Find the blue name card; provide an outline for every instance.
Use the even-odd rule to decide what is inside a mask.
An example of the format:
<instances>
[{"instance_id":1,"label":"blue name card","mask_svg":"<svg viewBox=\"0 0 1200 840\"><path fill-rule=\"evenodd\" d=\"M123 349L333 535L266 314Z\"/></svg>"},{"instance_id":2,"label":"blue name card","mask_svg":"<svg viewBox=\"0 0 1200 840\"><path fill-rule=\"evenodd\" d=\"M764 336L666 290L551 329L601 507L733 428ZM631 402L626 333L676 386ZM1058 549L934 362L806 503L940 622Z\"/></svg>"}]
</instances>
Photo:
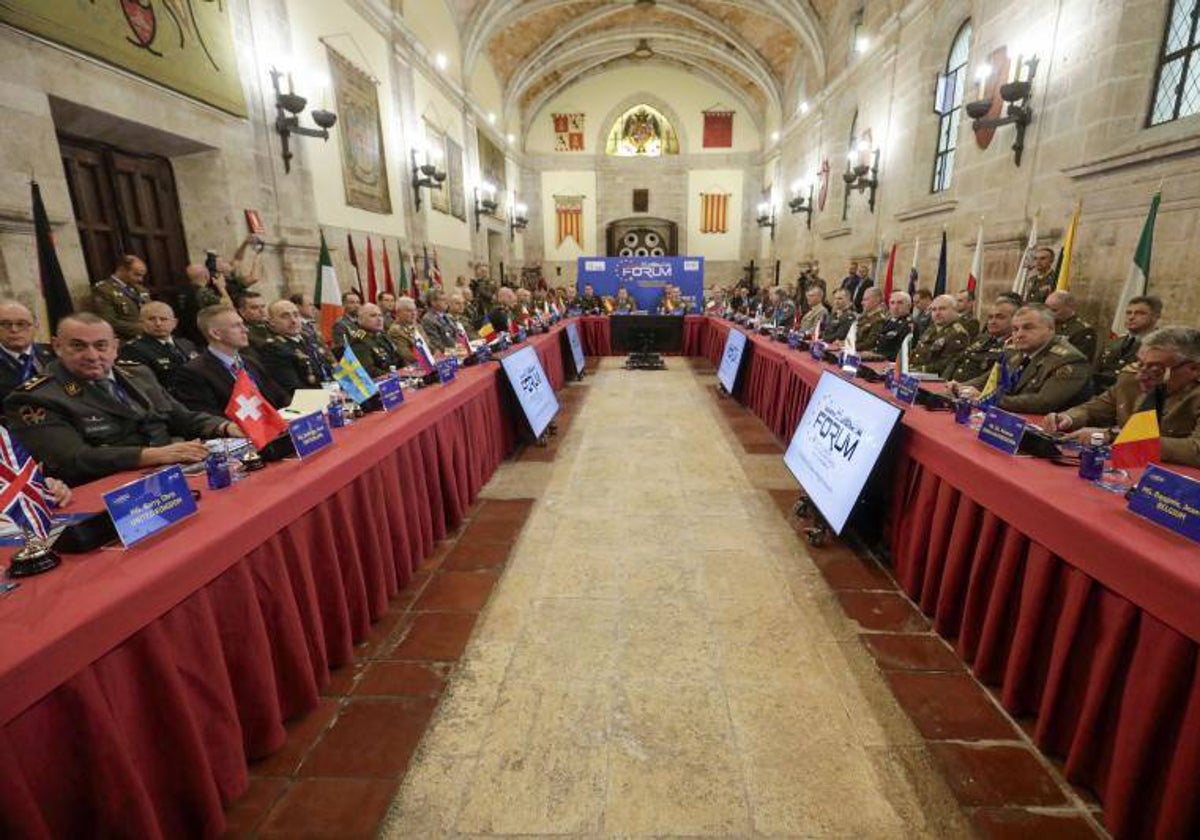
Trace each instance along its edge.
<instances>
[{"instance_id":1,"label":"blue name card","mask_svg":"<svg viewBox=\"0 0 1200 840\"><path fill-rule=\"evenodd\" d=\"M440 360L437 364L437 373L439 382L446 384L454 380L457 372L457 360L452 358Z\"/></svg>"},{"instance_id":2,"label":"blue name card","mask_svg":"<svg viewBox=\"0 0 1200 840\"><path fill-rule=\"evenodd\" d=\"M1009 455L1015 455L1019 449L1027 424L1023 418L994 407L988 410L979 432L979 440Z\"/></svg>"},{"instance_id":3,"label":"blue name card","mask_svg":"<svg viewBox=\"0 0 1200 840\"><path fill-rule=\"evenodd\" d=\"M105 493L103 501L124 546L128 548L194 514L198 508L181 468L177 465L169 467Z\"/></svg>"},{"instance_id":4,"label":"blue name card","mask_svg":"<svg viewBox=\"0 0 1200 840\"><path fill-rule=\"evenodd\" d=\"M513 342L517 344L521 343L525 341L527 336L526 330L522 327L518 327L518 329L514 337Z\"/></svg>"},{"instance_id":5,"label":"blue name card","mask_svg":"<svg viewBox=\"0 0 1200 840\"><path fill-rule=\"evenodd\" d=\"M490 345L486 344L482 344L475 352L476 359L480 363L490 361L492 357L492 351Z\"/></svg>"},{"instance_id":6,"label":"blue name card","mask_svg":"<svg viewBox=\"0 0 1200 840\"><path fill-rule=\"evenodd\" d=\"M1200 482L1156 465L1149 465L1130 496L1128 507L1134 513L1180 534L1191 541L1200 542Z\"/></svg>"},{"instance_id":7,"label":"blue name card","mask_svg":"<svg viewBox=\"0 0 1200 840\"><path fill-rule=\"evenodd\" d=\"M841 370L852 376L856 375L861 363L860 357L856 354L852 354L843 352L841 362Z\"/></svg>"},{"instance_id":8,"label":"blue name card","mask_svg":"<svg viewBox=\"0 0 1200 840\"><path fill-rule=\"evenodd\" d=\"M404 402L404 396L399 377L395 374L391 374L377 381L382 406L385 411L391 411Z\"/></svg>"},{"instance_id":9,"label":"blue name card","mask_svg":"<svg viewBox=\"0 0 1200 840\"><path fill-rule=\"evenodd\" d=\"M801 338L798 332L792 331L787 334L787 344L790 349L795 350L799 348Z\"/></svg>"},{"instance_id":10,"label":"blue name card","mask_svg":"<svg viewBox=\"0 0 1200 840\"><path fill-rule=\"evenodd\" d=\"M914 405L919 389L919 380L910 375L903 375L896 387L895 394L896 398L899 402L910 405Z\"/></svg>"},{"instance_id":11,"label":"blue name card","mask_svg":"<svg viewBox=\"0 0 1200 840\"><path fill-rule=\"evenodd\" d=\"M812 357L817 361L823 361L827 346L824 341L816 340L810 343L809 350Z\"/></svg>"},{"instance_id":12,"label":"blue name card","mask_svg":"<svg viewBox=\"0 0 1200 840\"><path fill-rule=\"evenodd\" d=\"M308 457L333 443L332 434L326 416L324 412L315 412L290 421L288 425L289 432L298 456L302 459Z\"/></svg>"}]
</instances>

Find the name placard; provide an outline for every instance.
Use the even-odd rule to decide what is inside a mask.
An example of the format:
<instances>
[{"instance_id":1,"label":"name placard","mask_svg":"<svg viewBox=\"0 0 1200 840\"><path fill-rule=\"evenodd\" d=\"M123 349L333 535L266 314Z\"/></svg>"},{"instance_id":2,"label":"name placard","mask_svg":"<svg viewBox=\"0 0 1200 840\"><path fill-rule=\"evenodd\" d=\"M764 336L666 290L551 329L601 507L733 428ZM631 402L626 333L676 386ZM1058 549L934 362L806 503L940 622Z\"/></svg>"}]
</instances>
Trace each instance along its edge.
<instances>
[{"instance_id":1,"label":"name placard","mask_svg":"<svg viewBox=\"0 0 1200 840\"><path fill-rule=\"evenodd\" d=\"M824 360L824 355L827 348L826 342L818 340L810 342L809 351L813 359L819 362Z\"/></svg>"},{"instance_id":2,"label":"name placard","mask_svg":"<svg viewBox=\"0 0 1200 840\"><path fill-rule=\"evenodd\" d=\"M1019 449L1027 425L1023 418L994 407L988 410L979 432L979 440L1009 455L1015 455Z\"/></svg>"},{"instance_id":3,"label":"name placard","mask_svg":"<svg viewBox=\"0 0 1200 840\"><path fill-rule=\"evenodd\" d=\"M124 546L128 548L145 539L166 529L196 512L197 506L181 468L176 464L103 494L103 501Z\"/></svg>"},{"instance_id":4,"label":"name placard","mask_svg":"<svg viewBox=\"0 0 1200 840\"><path fill-rule=\"evenodd\" d=\"M1149 465L1129 498L1128 507L1130 511L1177 533L1192 541L1200 543L1200 482L1156 465Z\"/></svg>"},{"instance_id":5,"label":"name placard","mask_svg":"<svg viewBox=\"0 0 1200 840\"><path fill-rule=\"evenodd\" d=\"M377 381L383 409L389 412L393 410L403 403L404 399L403 391L398 375L391 374Z\"/></svg>"},{"instance_id":6,"label":"name placard","mask_svg":"<svg viewBox=\"0 0 1200 840\"><path fill-rule=\"evenodd\" d=\"M455 379L457 371L457 359L449 358L437 362L437 373L439 381L443 384L447 384Z\"/></svg>"},{"instance_id":7,"label":"name placard","mask_svg":"<svg viewBox=\"0 0 1200 840\"><path fill-rule=\"evenodd\" d=\"M482 344L475 352L477 362L482 363L492 360L492 350L489 344Z\"/></svg>"},{"instance_id":8,"label":"name placard","mask_svg":"<svg viewBox=\"0 0 1200 840\"><path fill-rule=\"evenodd\" d=\"M841 370L852 377L856 375L861 363L860 357L856 354L847 353L843 352L841 362Z\"/></svg>"},{"instance_id":9,"label":"name placard","mask_svg":"<svg viewBox=\"0 0 1200 840\"><path fill-rule=\"evenodd\" d=\"M303 459L312 455L333 443L333 437L325 413L318 411L290 421L288 425L289 432L298 456Z\"/></svg>"},{"instance_id":10,"label":"name placard","mask_svg":"<svg viewBox=\"0 0 1200 840\"><path fill-rule=\"evenodd\" d=\"M795 350L799 348L801 339L799 333L792 331L787 334L787 344L790 349Z\"/></svg>"},{"instance_id":11,"label":"name placard","mask_svg":"<svg viewBox=\"0 0 1200 840\"><path fill-rule=\"evenodd\" d=\"M919 389L919 380L910 375L903 375L900 380L896 388L895 394L897 401L910 405L914 405Z\"/></svg>"}]
</instances>

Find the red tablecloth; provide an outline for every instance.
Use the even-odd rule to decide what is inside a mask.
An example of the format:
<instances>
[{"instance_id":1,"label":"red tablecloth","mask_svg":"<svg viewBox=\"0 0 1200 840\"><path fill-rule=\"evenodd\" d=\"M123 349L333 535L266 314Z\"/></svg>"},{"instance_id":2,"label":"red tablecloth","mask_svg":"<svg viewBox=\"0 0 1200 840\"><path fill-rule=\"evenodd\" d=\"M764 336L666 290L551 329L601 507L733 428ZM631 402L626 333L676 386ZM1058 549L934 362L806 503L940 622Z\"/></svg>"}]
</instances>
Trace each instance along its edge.
<instances>
[{"instance_id":1,"label":"red tablecloth","mask_svg":"<svg viewBox=\"0 0 1200 840\"><path fill-rule=\"evenodd\" d=\"M1074 472L1039 461L1005 456L980 444L948 415L917 408L905 411L888 541L898 581L985 682L998 686L1002 702L1012 713L1035 717L1035 740L1047 753L1064 758L1067 779L1092 788L1104 804L1106 826L1119 837L1200 837L1200 674L1197 644L1200 634L1200 553L1195 544L1128 514L1121 499L1081 483ZM739 397L784 441L789 439L822 371L831 369L762 336L751 336ZM710 319L700 343L702 355L717 364L730 324Z\"/></svg>"},{"instance_id":2,"label":"red tablecloth","mask_svg":"<svg viewBox=\"0 0 1200 840\"><path fill-rule=\"evenodd\" d=\"M314 706L331 668L351 662L352 650L433 545L458 522L514 442L516 422L510 414L498 365L462 369L455 383L411 394L396 414L374 414L335 434L336 446L304 462L283 461L225 491L205 493L196 517L135 549L69 557L53 573L25 581L19 591L0 601L0 775L0 833L6 836L171 836L221 833L224 808L247 784L246 758L264 756L283 744L283 721ZM531 339L556 390L565 382L559 327ZM74 508L94 508L101 492L129 479L126 475L80 489Z\"/></svg>"}]
</instances>

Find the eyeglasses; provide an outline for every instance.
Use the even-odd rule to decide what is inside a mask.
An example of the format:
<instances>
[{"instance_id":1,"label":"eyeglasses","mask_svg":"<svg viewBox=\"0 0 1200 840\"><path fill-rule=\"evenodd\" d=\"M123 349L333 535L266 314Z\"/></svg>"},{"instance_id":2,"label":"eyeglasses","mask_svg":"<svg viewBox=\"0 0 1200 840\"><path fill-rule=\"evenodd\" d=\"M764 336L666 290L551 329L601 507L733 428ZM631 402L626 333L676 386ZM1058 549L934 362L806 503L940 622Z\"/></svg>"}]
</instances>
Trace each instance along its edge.
<instances>
[{"instance_id":1,"label":"eyeglasses","mask_svg":"<svg viewBox=\"0 0 1200 840\"><path fill-rule=\"evenodd\" d=\"M27 320L15 321L0 320L0 330L22 330L27 329L33 326L32 322Z\"/></svg>"}]
</instances>

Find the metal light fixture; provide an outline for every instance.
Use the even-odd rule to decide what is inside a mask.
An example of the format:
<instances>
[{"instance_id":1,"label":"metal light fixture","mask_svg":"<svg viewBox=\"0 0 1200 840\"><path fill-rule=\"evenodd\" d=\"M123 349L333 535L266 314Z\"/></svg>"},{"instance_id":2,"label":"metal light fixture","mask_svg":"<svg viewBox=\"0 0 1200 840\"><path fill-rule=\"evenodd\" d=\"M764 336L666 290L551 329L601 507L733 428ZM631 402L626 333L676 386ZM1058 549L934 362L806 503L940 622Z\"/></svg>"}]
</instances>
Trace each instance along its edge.
<instances>
[{"instance_id":1,"label":"metal light fixture","mask_svg":"<svg viewBox=\"0 0 1200 840\"><path fill-rule=\"evenodd\" d=\"M974 131L991 128L996 128L1011 124L1015 125L1016 136L1012 149L1016 166L1020 166L1023 152L1026 129L1032 120L1032 109L1029 103L1032 92L1032 83L1038 64L1036 54L1026 59L1019 55L1014 63L1015 73L1011 80L999 86L999 96L1007 106L1005 116L988 118L987 114L992 110L993 96L986 95L986 83L991 71L990 67L982 67L977 73L978 88L977 99L964 105L967 115L973 119L972 127Z\"/></svg>"},{"instance_id":2,"label":"metal light fixture","mask_svg":"<svg viewBox=\"0 0 1200 840\"><path fill-rule=\"evenodd\" d=\"M476 231L481 229L483 215L494 215L498 207L498 203L495 198L496 192L496 186L485 180L474 190L475 200L475 209Z\"/></svg>"},{"instance_id":3,"label":"metal light fixture","mask_svg":"<svg viewBox=\"0 0 1200 840\"><path fill-rule=\"evenodd\" d=\"M848 191L868 192L869 209L874 213L877 189L879 185L878 176L879 148L872 149L867 141L861 139L854 149L849 150L846 170L843 174L843 179L847 186Z\"/></svg>"},{"instance_id":4,"label":"metal light fixture","mask_svg":"<svg viewBox=\"0 0 1200 840\"><path fill-rule=\"evenodd\" d=\"M635 48L631 54L632 58L645 60L653 57L655 53L646 38L639 39Z\"/></svg>"},{"instance_id":5,"label":"metal light fixture","mask_svg":"<svg viewBox=\"0 0 1200 840\"><path fill-rule=\"evenodd\" d=\"M789 209L792 214L805 213L807 227L811 230L814 205L814 187L811 179L806 178L796 181L792 186L793 197L788 202Z\"/></svg>"},{"instance_id":6,"label":"metal light fixture","mask_svg":"<svg viewBox=\"0 0 1200 840\"><path fill-rule=\"evenodd\" d=\"M438 167L435 157L431 152L414 148L411 152L412 162L412 174L415 203L415 208L418 212L421 207L421 188L438 188L445 180L448 174Z\"/></svg>"},{"instance_id":7,"label":"metal light fixture","mask_svg":"<svg viewBox=\"0 0 1200 840\"><path fill-rule=\"evenodd\" d=\"M327 142L330 136L329 129L335 125L337 120L336 113L323 109L312 109L311 119L319 127L315 129L299 126L299 116L308 104L305 97L295 94L290 73L286 74L288 78L288 90L285 94L280 87L280 79L285 73L272 67L270 73L275 94L275 103L277 114L275 127L281 138L282 151L285 173L290 173L290 162L294 155L290 148L290 139L292 135L321 138Z\"/></svg>"},{"instance_id":8,"label":"metal light fixture","mask_svg":"<svg viewBox=\"0 0 1200 840\"><path fill-rule=\"evenodd\" d=\"M770 236L773 241L775 235L776 223L774 209L770 202L763 202L758 205L758 210L757 225L761 228L768 228L770 231Z\"/></svg>"},{"instance_id":9,"label":"metal light fixture","mask_svg":"<svg viewBox=\"0 0 1200 840\"><path fill-rule=\"evenodd\" d=\"M509 224L510 240L515 240L515 235L516 231L524 231L529 223L527 204L516 202L511 206Z\"/></svg>"}]
</instances>

